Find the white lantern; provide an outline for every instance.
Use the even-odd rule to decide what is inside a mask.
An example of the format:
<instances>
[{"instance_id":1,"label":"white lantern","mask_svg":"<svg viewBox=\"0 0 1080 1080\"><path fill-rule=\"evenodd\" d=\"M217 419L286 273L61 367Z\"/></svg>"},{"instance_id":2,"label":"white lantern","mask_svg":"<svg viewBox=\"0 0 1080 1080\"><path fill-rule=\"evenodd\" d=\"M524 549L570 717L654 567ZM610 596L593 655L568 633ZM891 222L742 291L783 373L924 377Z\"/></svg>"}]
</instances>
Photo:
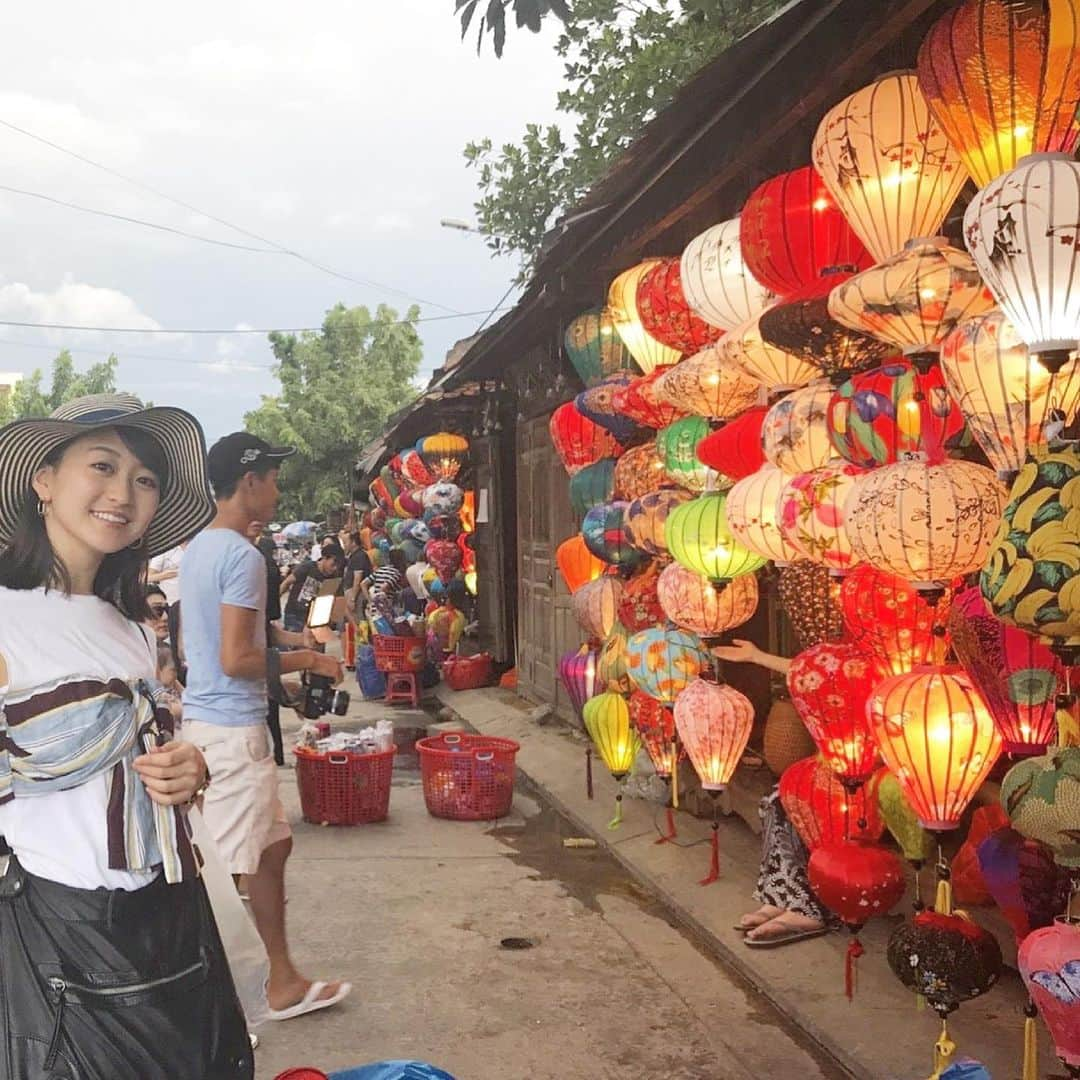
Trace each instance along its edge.
<instances>
[{"instance_id":1,"label":"white lantern","mask_svg":"<svg viewBox=\"0 0 1080 1080\"><path fill-rule=\"evenodd\" d=\"M859 561L852 549L845 527L845 509L848 498L864 470L836 459L829 464L813 471L786 478L778 500L780 527L785 540L807 558L826 566L831 570L841 572L848 570Z\"/></svg>"},{"instance_id":2,"label":"white lantern","mask_svg":"<svg viewBox=\"0 0 1080 1080\"><path fill-rule=\"evenodd\" d=\"M658 397L685 412L704 417L725 420L740 414L758 401L762 388L760 383L723 358L717 345L712 345L668 369L657 382Z\"/></svg>"},{"instance_id":3,"label":"white lantern","mask_svg":"<svg viewBox=\"0 0 1080 1080\"><path fill-rule=\"evenodd\" d=\"M807 358L787 352L764 341L758 323L760 313L730 331L717 345L724 358L767 387L771 393L800 387L822 376L821 370Z\"/></svg>"},{"instance_id":4,"label":"white lantern","mask_svg":"<svg viewBox=\"0 0 1080 1080\"><path fill-rule=\"evenodd\" d=\"M728 527L735 539L745 548L780 565L785 565L801 557L801 551L785 538L779 527L779 496L789 477L773 465L766 464L754 473L737 482L729 491L725 507Z\"/></svg>"},{"instance_id":5,"label":"white lantern","mask_svg":"<svg viewBox=\"0 0 1080 1080\"><path fill-rule=\"evenodd\" d=\"M828 408L835 389L827 382L817 382L811 385L792 392L772 405L764 419L762 427L762 447L764 455L770 463L790 475L808 472L826 465L835 454L829 435L827 423Z\"/></svg>"}]
</instances>

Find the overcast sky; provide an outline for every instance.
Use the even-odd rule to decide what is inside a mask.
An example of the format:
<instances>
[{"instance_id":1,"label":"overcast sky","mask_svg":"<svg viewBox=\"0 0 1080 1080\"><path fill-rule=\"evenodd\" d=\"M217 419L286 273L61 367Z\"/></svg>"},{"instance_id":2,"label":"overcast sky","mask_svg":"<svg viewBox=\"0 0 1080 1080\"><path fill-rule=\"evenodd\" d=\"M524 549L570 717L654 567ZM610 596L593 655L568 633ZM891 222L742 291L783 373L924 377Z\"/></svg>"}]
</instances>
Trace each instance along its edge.
<instances>
[{"instance_id":1,"label":"overcast sky","mask_svg":"<svg viewBox=\"0 0 1080 1080\"><path fill-rule=\"evenodd\" d=\"M513 277L513 263L491 259L481 237L439 228L440 217L471 218L476 185L460 154L467 140L489 134L498 143L518 136L527 121L551 121L562 66L551 48L553 35L511 34L502 61L460 40L450 0L315 0L305 5L274 0L193 0L176 6L114 0L105 6L66 1L40 6L8 5L0 20L7 47L0 79L0 121L17 126L359 279L376 281L463 313L493 307ZM0 189L0 320L170 329L316 326L333 303L409 306L403 296L327 276L283 254L259 254L216 246L82 213ZM0 372L47 368L59 347L71 347L79 369L115 350L123 389L196 412L211 440L242 425L242 414L275 388L266 336L87 334L0 326ZM255 241L0 125L0 184L242 245ZM475 330L482 316L422 324L426 372L439 365L451 343ZM445 309L423 304L423 316L446 315Z\"/></svg>"}]
</instances>

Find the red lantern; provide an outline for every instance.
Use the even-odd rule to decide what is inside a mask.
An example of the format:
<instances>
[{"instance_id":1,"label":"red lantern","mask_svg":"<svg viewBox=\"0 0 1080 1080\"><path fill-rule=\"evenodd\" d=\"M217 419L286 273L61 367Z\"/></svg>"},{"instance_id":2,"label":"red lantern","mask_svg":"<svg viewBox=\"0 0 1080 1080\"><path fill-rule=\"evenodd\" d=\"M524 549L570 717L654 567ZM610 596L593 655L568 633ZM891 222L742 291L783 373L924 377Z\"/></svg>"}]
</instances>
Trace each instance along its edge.
<instances>
[{"instance_id":1,"label":"red lantern","mask_svg":"<svg viewBox=\"0 0 1080 1080\"><path fill-rule=\"evenodd\" d=\"M448 584L462 564L462 553L455 542L447 540L431 540L426 545L424 551L425 559L434 569L444 584Z\"/></svg>"},{"instance_id":2,"label":"red lantern","mask_svg":"<svg viewBox=\"0 0 1080 1080\"><path fill-rule=\"evenodd\" d=\"M747 200L740 217L740 242L744 262L755 280L783 297L817 280L826 268L849 265L857 269L867 269L874 261L850 226L818 174L810 165L772 178L758 187Z\"/></svg>"},{"instance_id":3,"label":"red lantern","mask_svg":"<svg viewBox=\"0 0 1080 1080\"><path fill-rule=\"evenodd\" d=\"M676 731L673 711L661 702L640 690L635 690L631 695L628 702L631 720L639 735L658 776L665 779L671 777L676 759Z\"/></svg>"},{"instance_id":4,"label":"red lantern","mask_svg":"<svg viewBox=\"0 0 1080 1080\"><path fill-rule=\"evenodd\" d=\"M673 366L656 367L648 374L635 379L627 386L616 390L613 396L613 405L620 413L643 426L656 429L664 428L689 414L661 398L656 384Z\"/></svg>"},{"instance_id":5,"label":"red lantern","mask_svg":"<svg viewBox=\"0 0 1080 1080\"><path fill-rule=\"evenodd\" d=\"M792 661L786 678L792 701L826 762L846 787L854 788L866 782L874 773L878 760L878 752L866 715L866 703L881 675L876 665L851 645L823 643L801 652Z\"/></svg>"},{"instance_id":6,"label":"red lantern","mask_svg":"<svg viewBox=\"0 0 1080 1080\"><path fill-rule=\"evenodd\" d=\"M702 440L698 445L696 451L698 459L705 465L736 481L754 474L765 462L762 450L762 429L765 417L769 410L767 406L753 406Z\"/></svg>"},{"instance_id":7,"label":"red lantern","mask_svg":"<svg viewBox=\"0 0 1080 1080\"><path fill-rule=\"evenodd\" d=\"M637 285L636 302L638 315L646 332L663 343L685 354L694 353L721 338L723 331L707 323L692 311L686 300L681 281L680 258L662 259L641 277Z\"/></svg>"},{"instance_id":8,"label":"red lantern","mask_svg":"<svg viewBox=\"0 0 1080 1080\"><path fill-rule=\"evenodd\" d=\"M644 569L625 582L618 608L618 619L631 634L663 622L665 618L657 593L659 570L653 560Z\"/></svg>"},{"instance_id":9,"label":"red lantern","mask_svg":"<svg viewBox=\"0 0 1080 1080\"><path fill-rule=\"evenodd\" d=\"M812 852L822 845L848 839L878 841L882 835L885 827L878 804L876 789L873 784L864 785L853 793L847 792L834 772L816 755L797 762L784 771L779 781L779 796L785 812L808 849Z\"/></svg>"},{"instance_id":10,"label":"red lantern","mask_svg":"<svg viewBox=\"0 0 1080 1080\"><path fill-rule=\"evenodd\" d=\"M551 439L568 473L572 476L581 469L607 457L617 457L623 449L606 430L584 416L572 402L566 402L552 413L549 424Z\"/></svg>"}]
</instances>

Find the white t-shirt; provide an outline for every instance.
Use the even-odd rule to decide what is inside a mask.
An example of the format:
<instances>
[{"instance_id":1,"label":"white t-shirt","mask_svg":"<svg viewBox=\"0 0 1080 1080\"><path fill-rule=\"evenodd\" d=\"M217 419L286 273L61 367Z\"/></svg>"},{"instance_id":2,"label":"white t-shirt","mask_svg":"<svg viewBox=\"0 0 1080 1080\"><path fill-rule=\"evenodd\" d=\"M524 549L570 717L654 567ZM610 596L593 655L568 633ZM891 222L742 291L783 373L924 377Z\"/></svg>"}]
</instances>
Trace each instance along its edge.
<instances>
[{"instance_id":1,"label":"white t-shirt","mask_svg":"<svg viewBox=\"0 0 1080 1080\"><path fill-rule=\"evenodd\" d=\"M0 651L8 671L8 687L0 687L0 696L52 681L77 676L132 679L155 677L155 663L147 634L138 624L123 617L112 605L91 595L65 596L56 590L13 590L0 587ZM125 871L108 868L107 814L109 774L107 769L76 788L12 800L0 807L0 831L28 873L78 888L138 889L153 880L157 871Z\"/></svg>"},{"instance_id":2,"label":"white t-shirt","mask_svg":"<svg viewBox=\"0 0 1080 1080\"><path fill-rule=\"evenodd\" d=\"M177 546L161 555L156 556L149 561L149 571L159 573L172 570L179 571L185 550L183 546ZM179 575L156 582L164 593L167 601L170 606L178 601L180 597L180 584Z\"/></svg>"}]
</instances>

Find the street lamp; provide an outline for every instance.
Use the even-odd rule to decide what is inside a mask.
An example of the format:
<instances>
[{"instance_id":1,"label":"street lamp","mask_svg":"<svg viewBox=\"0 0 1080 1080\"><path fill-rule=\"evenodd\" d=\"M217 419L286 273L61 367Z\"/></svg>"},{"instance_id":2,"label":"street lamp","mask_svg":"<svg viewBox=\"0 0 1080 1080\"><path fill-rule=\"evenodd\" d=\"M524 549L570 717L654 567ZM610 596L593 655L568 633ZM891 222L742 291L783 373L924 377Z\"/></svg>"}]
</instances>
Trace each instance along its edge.
<instances>
[{"instance_id":1,"label":"street lamp","mask_svg":"<svg viewBox=\"0 0 1080 1080\"><path fill-rule=\"evenodd\" d=\"M486 231L460 219L444 218L440 220L440 226L445 228L484 235L489 235Z\"/></svg>"}]
</instances>

